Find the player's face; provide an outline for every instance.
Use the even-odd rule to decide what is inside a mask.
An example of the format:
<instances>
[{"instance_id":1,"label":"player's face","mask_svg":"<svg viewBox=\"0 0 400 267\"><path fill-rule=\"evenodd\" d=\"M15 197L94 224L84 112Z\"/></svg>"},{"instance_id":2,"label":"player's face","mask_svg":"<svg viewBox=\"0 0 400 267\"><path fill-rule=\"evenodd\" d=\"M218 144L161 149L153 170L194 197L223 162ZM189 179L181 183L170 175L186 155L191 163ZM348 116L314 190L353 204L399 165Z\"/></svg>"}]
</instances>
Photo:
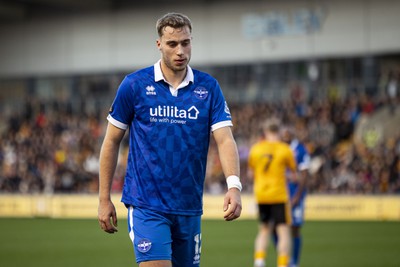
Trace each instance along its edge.
<instances>
[{"instance_id":1,"label":"player's face","mask_svg":"<svg viewBox=\"0 0 400 267\"><path fill-rule=\"evenodd\" d=\"M158 48L161 52L162 56L162 61L166 66L166 67L174 72L185 71L186 67L190 60L191 56L191 43L192 39L189 27L186 26L182 28L175 29L169 26L164 29L164 33L162 37L157 40L157 44Z\"/></svg>"}]
</instances>

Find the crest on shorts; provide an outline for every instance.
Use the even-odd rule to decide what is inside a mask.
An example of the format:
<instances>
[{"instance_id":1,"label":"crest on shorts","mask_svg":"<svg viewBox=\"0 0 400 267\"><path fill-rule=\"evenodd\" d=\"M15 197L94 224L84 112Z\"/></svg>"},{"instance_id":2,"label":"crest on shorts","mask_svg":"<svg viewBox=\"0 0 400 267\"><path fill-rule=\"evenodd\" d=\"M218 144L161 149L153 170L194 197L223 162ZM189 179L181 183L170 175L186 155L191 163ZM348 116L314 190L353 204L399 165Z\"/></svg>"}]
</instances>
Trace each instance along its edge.
<instances>
[{"instance_id":1,"label":"crest on shorts","mask_svg":"<svg viewBox=\"0 0 400 267\"><path fill-rule=\"evenodd\" d=\"M139 240L137 247L137 248L140 252L144 253L148 252L151 248L152 246L152 242L149 240L144 238L144 239Z\"/></svg>"}]
</instances>

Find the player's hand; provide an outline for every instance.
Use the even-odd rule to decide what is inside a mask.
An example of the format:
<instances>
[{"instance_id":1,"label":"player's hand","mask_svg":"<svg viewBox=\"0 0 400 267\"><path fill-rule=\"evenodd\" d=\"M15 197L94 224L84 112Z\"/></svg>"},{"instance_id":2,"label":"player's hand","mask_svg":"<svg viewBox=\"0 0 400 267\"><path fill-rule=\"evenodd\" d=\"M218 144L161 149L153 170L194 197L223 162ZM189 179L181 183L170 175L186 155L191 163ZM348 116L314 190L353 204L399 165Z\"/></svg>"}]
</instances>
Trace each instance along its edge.
<instances>
[{"instance_id":1,"label":"player's hand","mask_svg":"<svg viewBox=\"0 0 400 267\"><path fill-rule=\"evenodd\" d=\"M117 225L117 216L115 207L111 200L107 200L109 201L101 201L99 202L98 213L98 219L101 229L108 233L112 234L116 232L118 232Z\"/></svg>"},{"instance_id":2,"label":"player's hand","mask_svg":"<svg viewBox=\"0 0 400 267\"><path fill-rule=\"evenodd\" d=\"M231 221L236 219L240 217L241 213L242 207L240 192L237 188L232 188L230 189L229 189L225 196L224 201L223 209L224 213L224 219L227 221Z\"/></svg>"}]
</instances>

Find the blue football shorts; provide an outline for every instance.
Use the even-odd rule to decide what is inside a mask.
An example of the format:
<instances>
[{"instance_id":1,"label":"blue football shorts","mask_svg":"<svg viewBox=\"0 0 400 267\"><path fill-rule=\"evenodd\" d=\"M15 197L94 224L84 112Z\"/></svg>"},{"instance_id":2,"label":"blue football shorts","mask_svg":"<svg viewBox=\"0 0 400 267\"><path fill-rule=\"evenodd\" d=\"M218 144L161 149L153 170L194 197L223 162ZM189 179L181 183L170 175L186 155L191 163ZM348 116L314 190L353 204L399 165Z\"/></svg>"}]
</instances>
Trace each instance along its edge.
<instances>
[{"instance_id":1,"label":"blue football shorts","mask_svg":"<svg viewBox=\"0 0 400 267\"><path fill-rule=\"evenodd\" d=\"M146 209L128 206L128 227L129 235L133 243L137 263L146 261L163 260L168 260L172 261L172 266L177 267L200 266L201 244L201 216L189 216L165 214Z\"/></svg>"},{"instance_id":2,"label":"blue football shorts","mask_svg":"<svg viewBox=\"0 0 400 267\"><path fill-rule=\"evenodd\" d=\"M302 226L304 222L304 218L305 202L305 197L301 198L297 206L292 206L292 226Z\"/></svg>"},{"instance_id":3,"label":"blue football shorts","mask_svg":"<svg viewBox=\"0 0 400 267\"><path fill-rule=\"evenodd\" d=\"M294 206L293 205L291 209L292 219L292 226L298 226L296 227L302 226L304 222L305 202L306 197L306 193L304 192L299 201L298 205ZM290 184L289 187L290 197L292 198L295 194L297 189L297 185L295 184Z\"/></svg>"}]
</instances>

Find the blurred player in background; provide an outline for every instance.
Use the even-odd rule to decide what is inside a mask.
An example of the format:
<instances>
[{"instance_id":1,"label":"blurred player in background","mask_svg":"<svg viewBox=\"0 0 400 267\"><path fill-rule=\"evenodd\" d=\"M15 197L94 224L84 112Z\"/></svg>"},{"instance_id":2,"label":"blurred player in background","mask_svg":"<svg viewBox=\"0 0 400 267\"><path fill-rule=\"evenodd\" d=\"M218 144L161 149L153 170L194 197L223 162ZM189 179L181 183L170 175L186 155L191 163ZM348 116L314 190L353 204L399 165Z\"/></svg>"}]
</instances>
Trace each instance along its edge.
<instances>
[{"instance_id":1,"label":"blurred player in background","mask_svg":"<svg viewBox=\"0 0 400 267\"><path fill-rule=\"evenodd\" d=\"M267 255L267 251L270 240L270 234L275 224L278 236L277 253L277 267L287 267L289 263L291 234L290 233L291 217L289 196L286 175L287 169L291 170L295 178L296 176L296 165L294 155L288 144L280 140L280 130L279 121L273 119L268 121L264 126L264 139L253 145L250 151L249 158L249 168L252 172L251 176L254 177L254 191L255 197L259 210L259 218L260 222L255 242L254 263L254 267L264 267Z\"/></svg>"},{"instance_id":2,"label":"blurred player in background","mask_svg":"<svg viewBox=\"0 0 400 267\"><path fill-rule=\"evenodd\" d=\"M290 267L298 267L300 260L300 254L302 246L302 238L300 229L304 221L304 214L306 191L306 185L310 162L310 156L305 146L295 137L294 131L295 130L289 127L285 127L282 132L282 140L288 143L294 153L297 165L298 172L296 177L291 176L289 172L288 176L292 213L292 253L290 263Z\"/></svg>"},{"instance_id":3,"label":"blurred player in background","mask_svg":"<svg viewBox=\"0 0 400 267\"><path fill-rule=\"evenodd\" d=\"M156 42L157 47L161 53L161 59L154 65L126 76L119 88L108 116L108 126L100 153L99 222L102 229L110 234L117 231L117 217L115 208L110 197L110 190L118 156L119 146L126 130L129 128L130 148L123 192L122 201L128 208L128 219L129 233L134 245L136 259L140 267L200 266L201 248L201 227L202 201L208 149L211 131L217 145L223 170L226 177L228 189L222 206L224 219L230 221L239 217L241 213L241 185L239 177L239 162L236 144L231 132L232 121L230 113L218 83L214 78L207 74L190 68L188 64L191 58L192 36L192 25L188 17L178 13L168 13L158 20L156 26L159 37Z\"/></svg>"}]
</instances>

